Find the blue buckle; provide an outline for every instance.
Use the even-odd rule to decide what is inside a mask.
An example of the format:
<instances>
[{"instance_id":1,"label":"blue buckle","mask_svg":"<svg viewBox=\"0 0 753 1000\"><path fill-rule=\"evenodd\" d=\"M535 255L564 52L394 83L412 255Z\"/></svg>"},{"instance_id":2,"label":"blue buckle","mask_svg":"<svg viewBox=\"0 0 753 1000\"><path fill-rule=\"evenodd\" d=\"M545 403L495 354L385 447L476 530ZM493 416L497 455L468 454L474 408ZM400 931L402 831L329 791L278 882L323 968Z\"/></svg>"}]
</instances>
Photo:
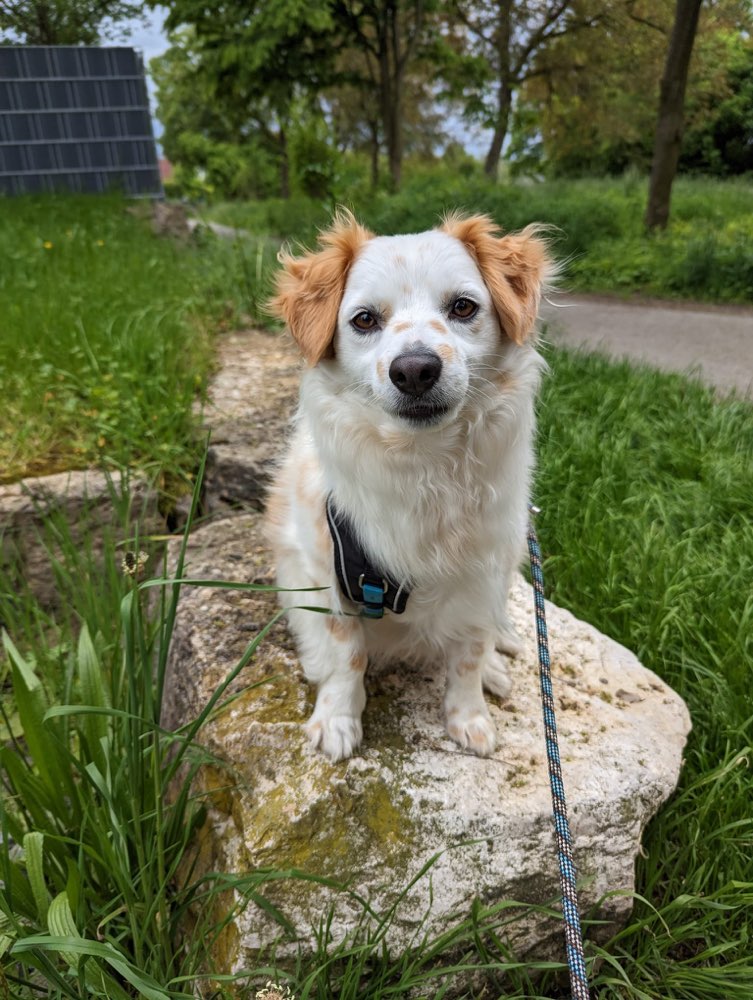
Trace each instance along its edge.
<instances>
[{"instance_id":1,"label":"blue buckle","mask_svg":"<svg viewBox=\"0 0 753 1000\"><path fill-rule=\"evenodd\" d=\"M358 582L361 587L364 604L362 614L366 617L376 619L382 618L384 614L384 595L387 589L387 585L383 580L381 586L371 583L365 582L362 573Z\"/></svg>"}]
</instances>

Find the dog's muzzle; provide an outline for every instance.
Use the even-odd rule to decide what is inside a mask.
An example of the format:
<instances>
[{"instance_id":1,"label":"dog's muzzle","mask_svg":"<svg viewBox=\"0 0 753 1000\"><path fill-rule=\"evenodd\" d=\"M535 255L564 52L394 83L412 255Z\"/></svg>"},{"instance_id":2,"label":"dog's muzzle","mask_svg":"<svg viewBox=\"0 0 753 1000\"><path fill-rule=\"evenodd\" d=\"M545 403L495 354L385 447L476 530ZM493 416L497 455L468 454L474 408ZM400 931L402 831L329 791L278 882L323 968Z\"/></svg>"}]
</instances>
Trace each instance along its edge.
<instances>
[{"instance_id":1,"label":"dog's muzzle","mask_svg":"<svg viewBox=\"0 0 753 1000\"><path fill-rule=\"evenodd\" d=\"M397 356L392 362L389 369L389 376L391 381L401 394L396 409L397 416L417 424L430 424L439 420L448 410L446 402L440 398L438 392L432 392L440 377L442 370L442 359L434 352L425 348L409 351Z\"/></svg>"}]
</instances>

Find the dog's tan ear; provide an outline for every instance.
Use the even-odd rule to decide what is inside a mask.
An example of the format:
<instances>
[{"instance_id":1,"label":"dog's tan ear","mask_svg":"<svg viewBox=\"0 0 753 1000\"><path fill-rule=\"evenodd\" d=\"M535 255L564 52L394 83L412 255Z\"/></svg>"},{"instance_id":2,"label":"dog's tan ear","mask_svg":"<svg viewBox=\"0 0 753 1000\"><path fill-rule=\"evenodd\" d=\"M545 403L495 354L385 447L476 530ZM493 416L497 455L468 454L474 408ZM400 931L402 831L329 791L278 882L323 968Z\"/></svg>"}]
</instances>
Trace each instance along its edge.
<instances>
[{"instance_id":1,"label":"dog's tan ear","mask_svg":"<svg viewBox=\"0 0 753 1000\"><path fill-rule=\"evenodd\" d=\"M478 215L469 217L453 214L443 220L442 230L461 241L474 258L489 290L504 333L517 344L521 345L532 332L538 311L542 284L554 269L545 239L541 238L542 226L530 225L519 232L503 236L497 226L488 216Z\"/></svg>"},{"instance_id":2,"label":"dog's tan ear","mask_svg":"<svg viewBox=\"0 0 753 1000\"><path fill-rule=\"evenodd\" d=\"M371 233L357 222L348 210L340 210L336 215L330 228L319 235L318 240L321 249L298 257L284 252L278 257L283 267L276 278L277 293L268 304L269 311L285 321L308 363L314 365L325 356L333 356L332 343L336 329L337 317L348 273L360 247L372 237Z\"/></svg>"}]
</instances>

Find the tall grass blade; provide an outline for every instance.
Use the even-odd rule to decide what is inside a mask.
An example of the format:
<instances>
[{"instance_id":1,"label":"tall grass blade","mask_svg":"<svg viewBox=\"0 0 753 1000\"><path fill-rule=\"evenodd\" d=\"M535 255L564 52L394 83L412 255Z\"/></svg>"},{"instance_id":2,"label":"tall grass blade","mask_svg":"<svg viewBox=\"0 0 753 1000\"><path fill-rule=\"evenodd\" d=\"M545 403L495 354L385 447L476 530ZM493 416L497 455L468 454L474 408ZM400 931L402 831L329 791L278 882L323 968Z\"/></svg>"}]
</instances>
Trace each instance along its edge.
<instances>
[{"instance_id":1,"label":"tall grass blade","mask_svg":"<svg viewBox=\"0 0 753 1000\"><path fill-rule=\"evenodd\" d=\"M44 836L41 832L30 832L24 836L23 841L24 858L29 882L35 901L37 918L40 924L46 924L50 903L50 895L47 889L44 876L43 852Z\"/></svg>"}]
</instances>

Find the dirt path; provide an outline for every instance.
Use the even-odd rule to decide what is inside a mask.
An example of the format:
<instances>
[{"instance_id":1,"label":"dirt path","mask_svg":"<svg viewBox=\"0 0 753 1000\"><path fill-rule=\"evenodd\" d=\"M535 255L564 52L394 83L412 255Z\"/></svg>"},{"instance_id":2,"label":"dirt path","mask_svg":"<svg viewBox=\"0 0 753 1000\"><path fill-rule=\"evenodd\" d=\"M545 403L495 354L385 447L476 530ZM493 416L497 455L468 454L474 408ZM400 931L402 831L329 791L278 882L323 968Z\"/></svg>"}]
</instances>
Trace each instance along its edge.
<instances>
[{"instance_id":1,"label":"dirt path","mask_svg":"<svg viewBox=\"0 0 753 1000\"><path fill-rule=\"evenodd\" d=\"M556 344L600 351L611 356L639 361L665 370L686 373L697 372L703 381L725 392L734 390L753 397L753 309L703 304L625 301L602 296L579 296L562 294L551 296L542 306L541 315L546 325L543 338Z\"/></svg>"}]
</instances>

